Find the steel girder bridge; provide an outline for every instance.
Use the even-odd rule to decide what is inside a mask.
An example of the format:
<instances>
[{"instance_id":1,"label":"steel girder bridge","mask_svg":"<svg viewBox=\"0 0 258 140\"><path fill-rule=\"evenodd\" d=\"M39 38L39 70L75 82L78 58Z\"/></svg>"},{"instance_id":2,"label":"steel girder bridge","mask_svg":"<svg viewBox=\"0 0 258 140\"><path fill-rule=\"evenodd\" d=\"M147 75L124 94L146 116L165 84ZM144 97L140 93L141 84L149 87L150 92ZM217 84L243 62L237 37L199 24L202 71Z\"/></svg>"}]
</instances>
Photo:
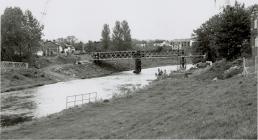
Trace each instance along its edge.
<instances>
[{"instance_id":1,"label":"steel girder bridge","mask_svg":"<svg viewBox=\"0 0 258 140\"><path fill-rule=\"evenodd\" d=\"M134 73L140 73L141 71L141 59L156 58L179 58L178 60L181 67L185 69L186 65L186 58L197 57L205 57L205 55L192 55L186 56L184 50L173 50L171 51L163 51L159 52L155 51L121 51L103 52L92 52L91 55L91 60L92 60L96 63L98 63L100 61L111 60L130 59L134 59L135 61L135 68Z\"/></svg>"}]
</instances>

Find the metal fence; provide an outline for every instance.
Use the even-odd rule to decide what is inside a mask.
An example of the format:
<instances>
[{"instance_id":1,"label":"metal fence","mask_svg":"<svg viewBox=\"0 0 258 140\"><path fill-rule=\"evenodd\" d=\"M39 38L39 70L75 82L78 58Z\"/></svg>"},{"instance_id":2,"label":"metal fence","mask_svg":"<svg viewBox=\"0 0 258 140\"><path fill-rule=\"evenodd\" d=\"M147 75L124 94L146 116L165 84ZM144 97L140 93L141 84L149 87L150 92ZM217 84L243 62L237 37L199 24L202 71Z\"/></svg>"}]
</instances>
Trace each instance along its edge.
<instances>
[{"instance_id":1,"label":"metal fence","mask_svg":"<svg viewBox=\"0 0 258 140\"><path fill-rule=\"evenodd\" d=\"M68 108L73 107L77 105L81 105L83 104L97 101L97 92L91 92L93 93L80 94L71 96L67 96L66 99L66 109Z\"/></svg>"}]
</instances>

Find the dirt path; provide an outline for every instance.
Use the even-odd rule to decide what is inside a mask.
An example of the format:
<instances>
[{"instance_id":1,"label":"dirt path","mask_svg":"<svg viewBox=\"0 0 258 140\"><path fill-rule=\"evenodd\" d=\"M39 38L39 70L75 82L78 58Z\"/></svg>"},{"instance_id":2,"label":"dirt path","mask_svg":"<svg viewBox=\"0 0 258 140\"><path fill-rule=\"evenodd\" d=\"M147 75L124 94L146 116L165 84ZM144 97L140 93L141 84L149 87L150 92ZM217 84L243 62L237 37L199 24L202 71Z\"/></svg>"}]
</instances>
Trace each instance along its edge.
<instances>
[{"instance_id":1,"label":"dirt path","mask_svg":"<svg viewBox=\"0 0 258 140\"><path fill-rule=\"evenodd\" d=\"M54 69L59 68L66 66L71 66L72 68L73 64L61 64L63 65L59 64L54 64L56 65L53 65L46 67L42 69L44 72L45 73L54 79L58 81L67 81L75 79L74 77L63 74L61 74L57 72L54 71Z\"/></svg>"},{"instance_id":2,"label":"dirt path","mask_svg":"<svg viewBox=\"0 0 258 140\"><path fill-rule=\"evenodd\" d=\"M257 102L256 85L257 87L256 76L250 75L245 78L240 76L231 78L226 80L210 81L204 81L192 79L168 79L156 82L151 87L141 90L133 95L118 99L114 99L105 103L99 103L88 105L82 107L66 110L60 113L54 114L47 117L4 130L1 135L2 139L11 138L31 138L29 139L42 138L46 139L55 138L59 139L70 138L127 138L221 138L257 138Z\"/></svg>"}]
</instances>

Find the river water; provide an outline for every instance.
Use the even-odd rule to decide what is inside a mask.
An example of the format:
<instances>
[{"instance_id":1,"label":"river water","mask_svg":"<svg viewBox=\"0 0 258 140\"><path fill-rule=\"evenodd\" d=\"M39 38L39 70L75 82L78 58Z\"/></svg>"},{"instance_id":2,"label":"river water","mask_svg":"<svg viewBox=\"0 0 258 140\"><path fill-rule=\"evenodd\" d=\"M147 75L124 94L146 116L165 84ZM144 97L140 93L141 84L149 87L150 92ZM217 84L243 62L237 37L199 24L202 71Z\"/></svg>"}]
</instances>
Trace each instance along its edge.
<instances>
[{"instance_id":1,"label":"river water","mask_svg":"<svg viewBox=\"0 0 258 140\"><path fill-rule=\"evenodd\" d=\"M60 82L53 84L22 90L2 93L1 96L1 116L10 116L14 115L23 116L29 116L33 118L36 118L59 112L66 108L66 97L79 94L83 94L91 92L97 92L97 100L102 100L111 98L115 95L122 94L129 91L136 90L142 88L147 85L152 81L156 79L155 72L156 74L159 68L168 72L177 70L178 66L174 65L170 66L166 66L144 69L143 68L141 74L135 74L131 71L127 71L121 72L107 76L87 79L83 79L75 80L64 82ZM187 68L189 68L193 65L187 65Z\"/></svg>"}]
</instances>

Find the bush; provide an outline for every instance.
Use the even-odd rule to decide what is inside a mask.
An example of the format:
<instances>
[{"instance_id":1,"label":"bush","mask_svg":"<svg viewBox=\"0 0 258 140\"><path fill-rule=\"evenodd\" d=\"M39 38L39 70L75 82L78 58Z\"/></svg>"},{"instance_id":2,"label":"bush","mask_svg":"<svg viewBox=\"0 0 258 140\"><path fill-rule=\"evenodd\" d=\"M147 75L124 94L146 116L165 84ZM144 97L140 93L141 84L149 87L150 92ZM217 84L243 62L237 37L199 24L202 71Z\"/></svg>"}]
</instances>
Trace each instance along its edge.
<instances>
[{"instance_id":1,"label":"bush","mask_svg":"<svg viewBox=\"0 0 258 140\"><path fill-rule=\"evenodd\" d=\"M216 76L219 79L224 79L232 77L237 74L241 73L242 71L242 63L241 59L238 59L234 61L228 61L224 59L219 61L218 61L213 64L207 71L196 77L197 79L208 80L214 79Z\"/></svg>"}]
</instances>

